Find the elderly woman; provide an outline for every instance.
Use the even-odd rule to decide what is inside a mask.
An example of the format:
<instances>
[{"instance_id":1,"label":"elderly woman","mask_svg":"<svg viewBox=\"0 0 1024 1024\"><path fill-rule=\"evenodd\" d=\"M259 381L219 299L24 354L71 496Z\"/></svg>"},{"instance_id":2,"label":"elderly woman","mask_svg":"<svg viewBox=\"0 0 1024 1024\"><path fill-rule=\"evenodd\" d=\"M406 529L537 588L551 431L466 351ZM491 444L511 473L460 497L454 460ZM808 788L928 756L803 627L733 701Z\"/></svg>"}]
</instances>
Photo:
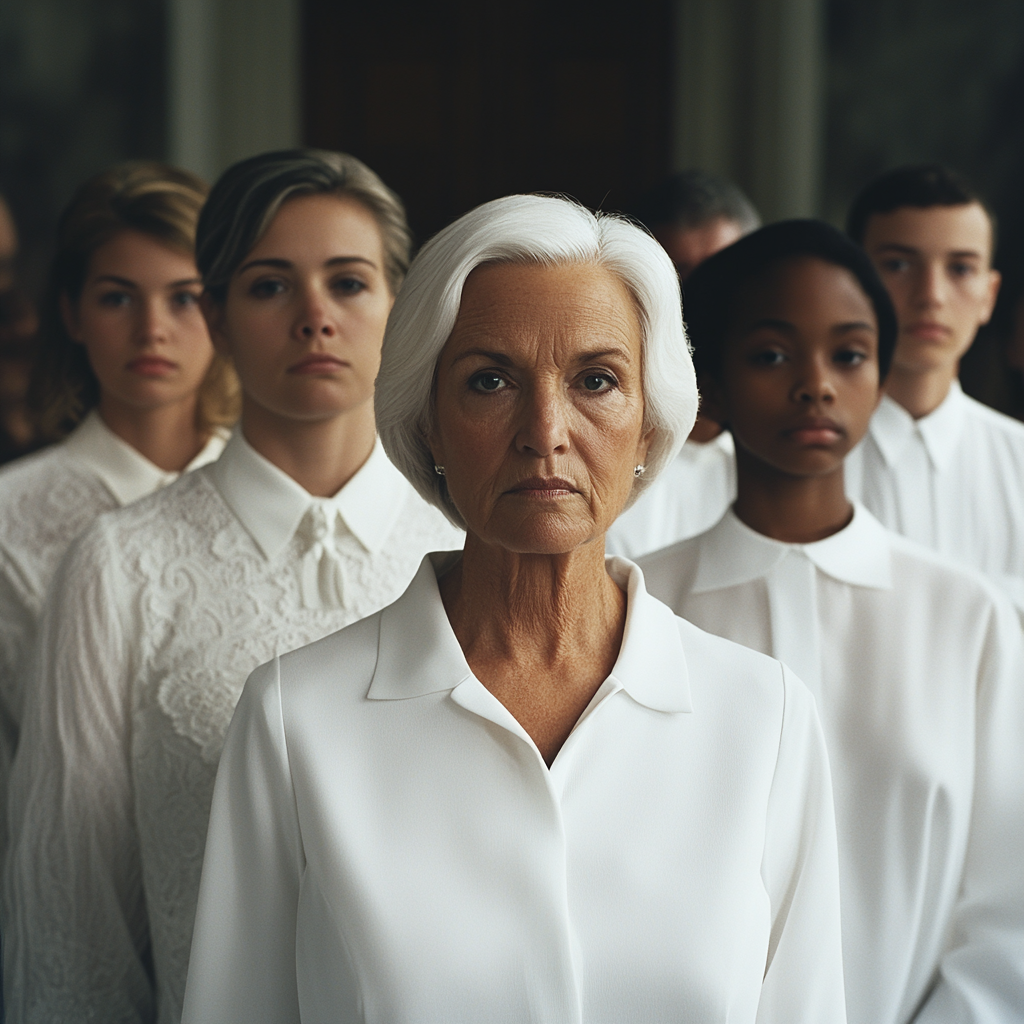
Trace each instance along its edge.
<instances>
[{"instance_id":1,"label":"elderly woman","mask_svg":"<svg viewBox=\"0 0 1024 1024\"><path fill-rule=\"evenodd\" d=\"M614 519L672 457L692 426L697 400L673 267L659 246L637 227L559 199L517 195L481 206L440 233L416 258L389 320L375 401L381 440L417 490L467 530L463 552L428 556L406 593L388 609L257 670L248 681L228 736L215 792L183 1018L191 1022L410 1021L622 1021L844 1022L835 835L827 761L812 699L779 662L703 633L646 594L641 573L628 561L604 558L604 535Z\"/></svg>"}]
</instances>

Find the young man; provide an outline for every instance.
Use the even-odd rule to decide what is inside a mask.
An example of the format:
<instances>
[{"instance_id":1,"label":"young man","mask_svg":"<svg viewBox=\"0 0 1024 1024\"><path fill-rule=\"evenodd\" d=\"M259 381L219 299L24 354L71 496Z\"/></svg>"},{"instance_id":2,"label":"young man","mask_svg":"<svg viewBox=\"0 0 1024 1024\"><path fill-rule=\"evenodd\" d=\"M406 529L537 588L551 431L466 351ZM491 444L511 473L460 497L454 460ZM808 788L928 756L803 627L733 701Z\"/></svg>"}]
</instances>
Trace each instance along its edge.
<instances>
[{"instance_id":1,"label":"young man","mask_svg":"<svg viewBox=\"0 0 1024 1024\"><path fill-rule=\"evenodd\" d=\"M607 535L607 551L633 558L699 533L716 523L735 495L735 472L732 437L710 418L700 415L689 440L677 458L634 506L627 510ZM760 216L746 195L731 181L693 169L673 175L651 190L636 207L636 218L646 225L670 256L683 283L703 260L760 226Z\"/></svg>"},{"instance_id":2,"label":"young man","mask_svg":"<svg viewBox=\"0 0 1024 1024\"><path fill-rule=\"evenodd\" d=\"M867 250L889 292L899 320L899 338L885 394L864 443L848 460L848 487L886 526L982 572L1000 584L1024 609L1024 426L962 394L957 378L960 360L992 313L1001 278L991 265L994 242L994 218L976 194L960 177L939 165L899 168L873 181L853 203L847 232Z\"/></svg>"},{"instance_id":3,"label":"young man","mask_svg":"<svg viewBox=\"0 0 1024 1024\"><path fill-rule=\"evenodd\" d=\"M838 831L847 1009L849 1024L923 1024L1024 1021L1024 665L1024 644L1014 608L988 581L883 528L863 507L849 502L843 484L843 459L867 431L896 342L896 319L885 291L863 251L825 223L792 220L765 228L709 260L690 279L688 320L708 405L735 436L739 493L734 506L711 531L640 560L650 592L698 626L786 661L816 695L832 766Z\"/></svg>"}]
</instances>

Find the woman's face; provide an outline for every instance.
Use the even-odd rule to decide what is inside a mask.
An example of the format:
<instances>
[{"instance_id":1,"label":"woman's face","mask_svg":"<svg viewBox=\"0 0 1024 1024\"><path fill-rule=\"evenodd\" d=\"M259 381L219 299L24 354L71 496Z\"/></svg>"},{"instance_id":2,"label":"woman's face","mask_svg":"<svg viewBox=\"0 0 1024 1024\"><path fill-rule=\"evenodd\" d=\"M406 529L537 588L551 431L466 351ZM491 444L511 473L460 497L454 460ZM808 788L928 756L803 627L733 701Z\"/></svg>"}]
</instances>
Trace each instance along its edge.
<instances>
[{"instance_id":1,"label":"woman's face","mask_svg":"<svg viewBox=\"0 0 1024 1024\"><path fill-rule=\"evenodd\" d=\"M204 298L204 305L216 343L233 359L244 393L245 409L257 405L262 413L289 420L324 421L371 402L386 320L394 299L386 282L382 239L374 216L358 202L344 197L317 195L297 197L286 202L231 280L225 302L221 307Z\"/></svg>"},{"instance_id":2,"label":"woman's face","mask_svg":"<svg viewBox=\"0 0 1024 1024\"><path fill-rule=\"evenodd\" d=\"M207 328L198 304L202 285L193 258L144 234L129 229L97 249L90 259L83 288L77 303L62 296L61 311L70 338L84 345L101 390L101 405L113 402L130 409L149 410L191 399L199 389L214 354Z\"/></svg>"},{"instance_id":3,"label":"woman's face","mask_svg":"<svg viewBox=\"0 0 1024 1024\"><path fill-rule=\"evenodd\" d=\"M624 506L634 481L634 467L644 462L652 434L643 432L644 410L641 330L633 298L623 284L608 270L594 265L557 266L493 264L476 268L466 280L457 321L438 361L431 449L436 463L444 467L447 489L471 532L486 542L520 553L557 554L603 536Z\"/></svg>"},{"instance_id":4,"label":"woman's face","mask_svg":"<svg viewBox=\"0 0 1024 1024\"><path fill-rule=\"evenodd\" d=\"M707 388L713 413L729 424L739 448L763 464L788 476L819 476L841 470L844 458L865 433L879 399L878 326L873 305L850 270L813 257L797 257L774 266L739 294L723 357L721 380Z\"/></svg>"}]
</instances>

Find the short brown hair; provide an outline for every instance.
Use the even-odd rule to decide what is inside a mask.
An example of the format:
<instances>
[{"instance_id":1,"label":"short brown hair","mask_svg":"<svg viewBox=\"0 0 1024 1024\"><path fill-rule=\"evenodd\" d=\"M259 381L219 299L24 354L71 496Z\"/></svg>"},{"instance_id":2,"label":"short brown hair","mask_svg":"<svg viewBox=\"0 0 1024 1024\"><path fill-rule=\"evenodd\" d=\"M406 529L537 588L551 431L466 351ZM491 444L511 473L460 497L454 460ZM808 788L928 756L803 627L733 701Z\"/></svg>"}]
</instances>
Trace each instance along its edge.
<instances>
[{"instance_id":1,"label":"short brown hair","mask_svg":"<svg viewBox=\"0 0 1024 1024\"><path fill-rule=\"evenodd\" d=\"M314 149L298 149L264 153L241 161L228 168L215 184L199 220L196 249L197 263L207 292L216 303L224 303L231 278L266 231L283 204L292 198L304 195L335 195L356 200L374 216L383 242L385 277L392 295L396 295L410 264L412 239L401 199L382 182L378 175L358 159L348 154Z\"/></svg>"},{"instance_id":2,"label":"short brown hair","mask_svg":"<svg viewBox=\"0 0 1024 1024\"><path fill-rule=\"evenodd\" d=\"M194 256L197 221L208 191L207 184L191 173L156 161L118 163L83 183L62 214L58 225L57 246L42 304L40 350L31 390L31 401L43 435L53 441L65 435L100 401L100 386L83 346L70 339L61 316L61 297L78 302L94 252L124 231L138 231L173 249ZM196 422L203 434L233 422L238 416L239 388L233 369L226 358L216 354L199 391Z\"/></svg>"}]
</instances>

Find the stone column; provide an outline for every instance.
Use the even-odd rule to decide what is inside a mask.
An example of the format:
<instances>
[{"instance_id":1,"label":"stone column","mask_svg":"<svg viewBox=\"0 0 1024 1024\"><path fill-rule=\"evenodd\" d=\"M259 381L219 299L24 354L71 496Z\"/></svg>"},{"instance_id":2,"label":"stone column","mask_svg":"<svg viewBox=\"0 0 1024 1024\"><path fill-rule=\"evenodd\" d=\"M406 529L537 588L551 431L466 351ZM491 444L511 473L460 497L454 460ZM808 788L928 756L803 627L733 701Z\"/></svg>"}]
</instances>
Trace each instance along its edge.
<instances>
[{"instance_id":1,"label":"stone column","mask_svg":"<svg viewBox=\"0 0 1024 1024\"><path fill-rule=\"evenodd\" d=\"M676 56L673 157L675 168L699 167L731 177L746 189L767 220L816 214L820 207L824 122L824 0L676 0Z\"/></svg>"},{"instance_id":2,"label":"stone column","mask_svg":"<svg viewBox=\"0 0 1024 1024\"><path fill-rule=\"evenodd\" d=\"M230 163L261 151L294 146L301 143L301 0L168 0L168 159L212 180Z\"/></svg>"}]
</instances>

